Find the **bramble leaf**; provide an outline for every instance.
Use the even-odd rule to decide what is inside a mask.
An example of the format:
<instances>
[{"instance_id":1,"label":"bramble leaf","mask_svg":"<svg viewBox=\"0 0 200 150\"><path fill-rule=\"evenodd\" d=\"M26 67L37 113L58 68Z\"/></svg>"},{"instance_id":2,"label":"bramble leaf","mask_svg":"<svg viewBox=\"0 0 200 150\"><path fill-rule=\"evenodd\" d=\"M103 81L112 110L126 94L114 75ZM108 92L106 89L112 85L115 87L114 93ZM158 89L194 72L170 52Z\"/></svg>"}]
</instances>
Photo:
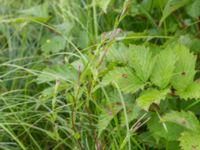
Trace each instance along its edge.
<instances>
[{"instance_id":1,"label":"bramble leaf","mask_svg":"<svg viewBox=\"0 0 200 150\"><path fill-rule=\"evenodd\" d=\"M116 82L122 91L126 93L134 93L138 91L138 90L143 88L144 87L144 83L139 79L138 78L130 68L124 67L120 67L122 68L116 68L113 70L109 72L104 77L102 81L102 85L108 85L109 83Z\"/></svg>"},{"instance_id":2,"label":"bramble leaf","mask_svg":"<svg viewBox=\"0 0 200 150\"><path fill-rule=\"evenodd\" d=\"M176 62L175 66L174 75L171 81L172 86L177 90L180 91L182 91L193 82L194 76L196 72L195 70L196 58L189 50L188 48L182 45L177 45L175 48L175 52L177 53L178 59Z\"/></svg>"},{"instance_id":3,"label":"bramble leaf","mask_svg":"<svg viewBox=\"0 0 200 150\"><path fill-rule=\"evenodd\" d=\"M147 111L148 111L149 108L152 103L154 103L159 104L160 102L160 100L165 99L166 96L169 91L169 89L161 90L153 89L149 89L147 90L142 92L140 96L136 99L136 101L138 105L138 106Z\"/></svg>"},{"instance_id":4,"label":"bramble leaf","mask_svg":"<svg viewBox=\"0 0 200 150\"><path fill-rule=\"evenodd\" d=\"M152 53L149 48L145 47L146 46L141 46L131 45L129 48L129 52L128 59L130 62L130 66L134 68L138 77L143 81L146 82L149 78L152 72L155 61L155 58L154 58Z\"/></svg>"},{"instance_id":5,"label":"bramble leaf","mask_svg":"<svg viewBox=\"0 0 200 150\"><path fill-rule=\"evenodd\" d=\"M175 65L177 58L173 51L169 48L162 51L157 55L157 59L151 76L151 81L156 85L162 89L166 87L169 83L171 78L172 78Z\"/></svg>"},{"instance_id":6,"label":"bramble leaf","mask_svg":"<svg viewBox=\"0 0 200 150\"><path fill-rule=\"evenodd\" d=\"M127 64L128 62L128 58L127 60L128 56L128 49L124 44L120 43L116 43L112 45L110 46L112 47L110 47L106 56L107 60L110 61L114 62Z\"/></svg>"},{"instance_id":7,"label":"bramble leaf","mask_svg":"<svg viewBox=\"0 0 200 150\"><path fill-rule=\"evenodd\" d=\"M199 130L200 128L199 120L198 120L194 114L195 113L190 112L180 111L182 112L172 111L166 114L162 117L162 121L167 122L172 122L180 125L188 129L193 130Z\"/></svg>"},{"instance_id":8,"label":"bramble leaf","mask_svg":"<svg viewBox=\"0 0 200 150\"><path fill-rule=\"evenodd\" d=\"M181 149L184 150L199 150L200 148L200 132L198 131L194 132L188 131L186 131L182 133L180 139L179 137L180 145Z\"/></svg>"},{"instance_id":9,"label":"bramble leaf","mask_svg":"<svg viewBox=\"0 0 200 150\"><path fill-rule=\"evenodd\" d=\"M194 82L188 86L184 91L177 91L177 94L182 98L187 100L188 99L193 99L194 98L195 99L200 98L200 83Z\"/></svg>"}]
</instances>

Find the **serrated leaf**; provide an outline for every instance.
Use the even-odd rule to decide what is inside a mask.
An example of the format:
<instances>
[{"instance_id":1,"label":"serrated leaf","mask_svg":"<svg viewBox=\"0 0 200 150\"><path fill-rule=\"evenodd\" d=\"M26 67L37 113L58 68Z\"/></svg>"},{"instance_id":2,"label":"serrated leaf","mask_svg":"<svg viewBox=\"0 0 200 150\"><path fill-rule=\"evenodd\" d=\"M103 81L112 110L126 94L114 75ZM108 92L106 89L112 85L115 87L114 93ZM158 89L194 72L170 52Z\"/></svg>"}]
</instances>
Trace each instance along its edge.
<instances>
[{"instance_id":1,"label":"serrated leaf","mask_svg":"<svg viewBox=\"0 0 200 150\"><path fill-rule=\"evenodd\" d=\"M192 17L196 19L197 18L200 16L200 1L199 0L195 0L189 5L188 5L186 9L188 14Z\"/></svg>"},{"instance_id":2,"label":"serrated leaf","mask_svg":"<svg viewBox=\"0 0 200 150\"><path fill-rule=\"evenodd\" d=\"M181 149L184 150L200 150L200 132L198 131L196 132L186 131L182 133L180 139L179 137L180 145Z\"/></svg>"},{"instance_id":3,"label":"serrated leaf","mask_svg":"<svg viewBox=\"0 0 200 150\"><path fill-rule=\"evenodd\" d=\"M190 52L188 48L182 45L177 45L175 48L175 52L177 53L178 59L176 62L175 66L174 75L171 81L172 86L177 90L180 91L182 91L187 87L193 82L194 76L196 72L195 69L196 57Z\"/></svg>"},{"instance_id":4,"label":"serrated leaf","mask_svg":"<svg viewBox=\"0 0 200 150\"><path fill-rule=\"evenodd\" d=\"M160 103L160 100L165 99L166 96L169 91L169 89L161 90L153 89L149 89L144 91L140 94L140 96L136 99L137 105L138 103L138 106L147 111L148 111L149 108L151 104L155 103L158 104Z\"/></svg>"},{"instance_id":5,"label":"serrated leaf","mask_svg":"<svg viewBox=\"0 0 200 150\"><path fill-rule=\"evenodd\" d=\"M160 24L162 24L162 23L171 13L180 8L184 6L190 2L190 0L168 0L168 1L163 11L162 17L160 21Z\"/></svg>"},{"instance_id":6,"label":"serrated leaf","mask_svg":"<svg viewBox=\"0 0 200 150\"><path fill-rule=\"evenodd\" d=\"M106 56L106 59L109 61L113 62L127 64L128 62L128 58L127 60L128 56L128 48L122 43L116 43L114 44L110 47Z\"/></svg>"},{"instance_id":7,"label":"serrated leaf","mask_svg":"<svg viewBox=\"0 0 200 150\"><path fill-rule=\"evenodd\" d=\"M54 81L58 80L63 81L73 82L77 80L78 76L78 72L72 67L69 65L57 65L53 66L49 68L44 69L38 77L37 80L38 83L42 83L47 82Z\"/></svg>"},{"instance_id":8,"label":"serrated leaf","mask_svg":"<svg viewBox=\"0 0 200 150\"><path fill-rule=\"evenodd\" d=\"M187 100L188 99L194 99L192 98L196 99L200 98L200 83L194 82L188 86L184 91L179 91L181 92L177 91L177 94L182 98Z\"/></svg>"},{"instance_id":9,"label":"serrated leaf","mask_svg":"<svg viewBox=\"0 0 200 150\"><path fill-rule=\"evenodd\" d=\"M149 48L142 46L131 45L129 48L129 53L128 58L130 65L130 66L134 68L138 77L143 81L147 81L150 76L152 72L155 61L155 58L154 58L152 53Z\"/></svg>"},{"instance_id":10,"label":"serrated leaf","mask_svg":"<svg viewBox=\"0 0 200 150\"><path fill-rule=\"evenodd\" d=\"M149 130L154 138L158 141L162 138L166 139L168 141L176 141L180 135L185 129L182 127L176 124L172 123L164 123L164 124L162 123L157 115L153 115L153 116L150 120L147 125Z\"/></svg>"},{"instance_id":11,"label":"serrated leaf","mask_svg":"<svg viewBox=\"0 0 200 150\"><path fill-rule=\"evenodd\" d=\"M162 89L166 87L169 83L171 78L172 78L174 69L175 67L176 59L176 55L172 50L168 48L168 49L162 51L157 55L157 59L151 76L151 81L156 85Z\"/></svg>"},{"instance_id":12,"label":"serrated leaf","mask_svg":"<svg viewBox=\"0 0 200 150\"><path fill-rule=\"evenodd\" d=\"M124 67L120 67L122 68L116 68L113 70L109 72L104 77L101 84L104 85L104 86L110 84L108 83L116 82L122 91L126 93L134 93L140 89L142 89L144 87L144 83L139 79L138 78L130 68Z\"/></svg>"},{"instance_id":13,"label":"serrated leaf","mask_svg":"<svg viewBox=\"0 0 200 150\"><path fill-rule=\"evenodd\" d=\"M180 125L188 129L193 130L199 130L200 128L199 120L198 120L194 114L195 113L190 112L180 111L182 112L172 111L166 114L162 117L162 121L167 122L172 122Z\"/></svg>"},{"instance_id":14,"label":"serrated leaf","mask_svg":"<svg viewBox=\"0 0 200 150\"><path fill-rule=\"evenodd\" d=\"M41 48L43 52L47 53L52 52L54 53L59 52L59 51L64 49L65 48L66 40L61 36L55 36L51 35L53 36L48 36L43 38L42 43L42 44Z\"/></svg>"}]
</instances>

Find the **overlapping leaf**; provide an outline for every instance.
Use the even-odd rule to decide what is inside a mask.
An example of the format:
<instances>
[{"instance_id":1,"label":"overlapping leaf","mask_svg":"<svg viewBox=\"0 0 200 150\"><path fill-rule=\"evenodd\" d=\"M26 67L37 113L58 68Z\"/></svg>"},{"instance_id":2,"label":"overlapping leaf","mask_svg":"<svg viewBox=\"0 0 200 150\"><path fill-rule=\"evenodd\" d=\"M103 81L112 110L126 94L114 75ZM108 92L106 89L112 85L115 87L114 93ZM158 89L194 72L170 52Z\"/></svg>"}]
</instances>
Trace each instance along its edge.
<instances>
[{"instance_id":1,"label":"overlapping leaf","mask_svg":"<svg viewBox=\"0 0 200 150\"><path fill-rule=\"evenodd\" d=\"M165 99L166 96L169 91L169 89L161 90L153 89L149 89L147 90L142 92L140 96L136 99L136 101L139 106L140 107L145 110L148 111L149 108L152 103L154 103L159 104L160 102L160 100Z\"/></svg>"},{"instance_id":2,"label":"overlapping leaf","mask_svg":"<svg viewBox=\"0 0 200 150\"><path fill-rule=\"evenodd\" d=\"M196 58L189 50L189 49L182 45L177 45L174 50L175 50L176 54L177 52L178 60L176 62L175 66L174 75L171 81L171 82L173 86L176 90L182 91L187 87L193 82L194 76L196 72L195 70Z\"/></svg>"},{"instance_id":3,"label":"overlapping leaf","mask_svg":"<svg viewBox=\"0 0 200 150\"><path fill-rule=\"evenodd\" d=\"M188 86L184 91L177 91L177 94L182 98L187 100L188 99L193 99L194 98L195 99L200 98L200 83L196 82L194 82Z\"/></svg>"},{"instance_id":4,"label":"overlapping leaf","mask_svg":"<svg viewBox=\"0 0 200 150\"><path fill-rule=\"evenodd\" d=\"M129 60L128 59L128 48L122 43L116 43L114 44L110 47L106 56L107 60L113 62L122 63L127 64Z\"/></svg>"},{"instance_id":5,"label":"overlapping leaf","mask_svg":"<svg viewBox=\"0 0 200 150\"><path fill-rule=\"evenodd\" d=\"M179 137L180 145L181 149L184 150L199 150L200 148L200 133L199 131L195 132L186 131L182 133L180 139Z\"/></svg>"},{"instance_id":6,"label":"overlapping leaf","mask_svg":"<svg viewBox=\"0 0 200 150\"><path fill-rule=\"evenodd\" d=\"M192 112L187 112L183 111L179 112L175 111L172 111L166 114L166 115L162 117L162 120L165 122L172 122L180 125L186 128L194 131L195 130L199 130L200 128L199 120L196 117Z\"/></svg>"},{"instance_id":7,"label":"overlapping leaf","mask_svg":"<svg viewBox=\"0 0 200 150\"><path fill-rule=\"evenodd\" d=\"M138 77L144 82L148 80L152 72L155 61L155 58L154 58L152 53L149 48L142 46L131 45L129 48L129 56L128 58L130 62L130 66L134 68Z\"/></svg>"},{"instance_id":8,"label":"overlapping leaf","mask_svg":"<svg viewBox=\"0 0 200 150\"><path fill-rule=\"evenodd\" d=\"M169 83L171 78L172 78L174 69L175 67L176 59L176 55L172 50L168 48L160 52L157 56L156 62L151 76L151 81L156 85L161 88L161 89L166 87Z\"/></svg>"},{"instance_id":9,"label":"overlapping leaf","mask_svg":"<svg viewBox=\"0 0 200 150\"><path fill-rule=\"evenodd\" d=\"M105 76L103 79L101 84L104 85L108 85L109 83L116 82L122 91L126 93L134 93L140 89L144 87L144 83L138 78L130 68L124 67L120 67L122 68L116 68L113 70L109 72Z\"/></svg>"}]
</instances>

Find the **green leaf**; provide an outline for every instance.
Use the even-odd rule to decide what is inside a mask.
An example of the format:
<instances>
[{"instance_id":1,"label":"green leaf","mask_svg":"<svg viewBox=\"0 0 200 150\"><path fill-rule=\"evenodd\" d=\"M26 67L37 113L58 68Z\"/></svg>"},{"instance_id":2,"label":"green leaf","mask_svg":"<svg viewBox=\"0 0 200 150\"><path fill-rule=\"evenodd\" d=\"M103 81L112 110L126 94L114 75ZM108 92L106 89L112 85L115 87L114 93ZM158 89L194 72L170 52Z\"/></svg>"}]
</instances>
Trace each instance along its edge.
<instances>
[{"instance_id":1,"label":"green leaf","mask_svg":"<svg viewBox=\"0 0 200 150\"><path fill-rule=\"evenodd\" d=\"M157 59L151 76L151 81L156 85L162 89L166 87L169 83L171 78L172 78L174 69L175 67L175 63L177 59L176 55L174 53L171 49L168 48L168 49L162 51L157 55Z\"/></svg>"},{"instance_id":2,"label":"green leaf","mask_svg":"<svg viewBox=\"0 0 200 150\"><path fill-rule=\"evenodd\" d=\"M43 4L35 6L32 7L27 9L21 10L20 9L20 13L27 15L33 16L36 17L48 18L49 17L48 12L49 14L48 9L48 4L47 3L43 3Z\"/></svg>"},{"instance_id":3,"label":"green leaf","mask_svg":"<svg viewBox=\"0 0 200 150\"><path fill-rule=\"evenodd\" d=\"M198 0L194 0L191 4L186 7L187 13L192 17L196 19L197 18L200 16L200 1Z\"/></svg>"},{"instance_id":4,"label":"green leaf","mask_svg":"<svg viewBox=\"0 0 200 150\"><path fill-rule=\"evenodd\" d=\"M182 133L180 139L179 137L180 145L181 149L184 150L200 150L200 132L198 131L194 132L188 131L186 131Z\"/></svg>"},{"instance_id":5,"label":"green leaf","mask_svg":"<svg viewBox=\"0 0 200 150\"><path fill-rule=\"evenodd\" d=\"M108 6L111 1L112 0L96 0L96 2L100 8L104 11L105 14L107 11Z\"/></svg>"},{"instance_id":6,"label":"green leaf","mask_svg":"<svg viewBox=\"0 0 200 150\"><path fill-rule=\"evenodd\" d=\"M195 113L190 112L180 111L182 112L172 111L166 114L162 117L162 121L167 122L172 122L180 125L188 129L193 130L199 130L200 128L199 120L198 120L194 114Z\"/></svg>"},{"instance_id":7,"label":"green leaf","mask_svg":"<svg viewBox=\"0 0 200 150\"><path fill-rule=\"evenodd\" d=\"M147 111L148 111L149 108L151 104L155 103L158 104L160 103L160 100L165 99L165 98L167 94L168 92L169 94L169 89L161 90L153 89L149 89L144 91L140 94L140 95L136 100L136 101L138 105L138 106Z\"/></svg>"},{"instance_id":8,"label":"green leaf","mask_svg":"<svg viewBox=\"0 0 200 150\"><path fill-rule=\"evenodd\" d=\"M128 62L128 58L127 60L128 56L128 48L122 43L116 43L112 45L110 46L112 47L110 47L106 56L106 59L109 61L113 62L127 64Z\"/></svg>"},{"instance_id":9,"label":"green leaf","mask_svg":"<svg viewBox=\"0 0 200 150\"><path fill-rule=\"evenodd\" d=\"M129 48L129 54L128 59L130 62L130 66L134 68L138 77L143 81L147 81L150 76L152 72L155 61L155 58L154 58L152 53L149 48L142 46L131 45Z\"/></svg>"},{"instance_id":10,"label":"green leaf","mask_svg":"<svg viewBox=\"0 0 200 150\"><path fill-rule=\"evenodd\" d=\"M171 13L180 8L184 6L190 2L190 0L168 0L168 1L163 11L162 17L160 21L160 24L162 24L162 23Z\"/></svg>"},{"instance_id":11,"label":"green leaf","mask_svg":"<svg viewBox=\"0 0 200 150\"><path fill-rule=\"evenodd\" d=\"M124 67L120 67L122 68L116 68L113 70L109 72L104 77L102 81L101 85L108 85L109 83L116 82L122 91L126 93L134 93L138 91L138 90L143 88L144 87L144 83L140 80L138 78L130 68Z\"/></svg>"},{"instance_id":12,"label":"green leaf","mask_svg":"<svg viewBox=\"0 0 200 150\"><path fill-rule=\"evenodd\" d=\"M166 123L161 122L158 116L157 115L153 115L151 119L150 120L147 125L149 130L154 138L158 141L162 138L166 139L168 141L175 141L177 140L181 133L182 132L186 130L183 127L176 124L170 122Z\"/></svg>"},{"instance_id":13,"label":"green leaf","mask_svg":"<svg viewBox=\"0 0 200 150\"><path fill-rule=\"evenodd\" d=\"M121 109L123 108L122 105L116 105L116 107L112 107L112 109L108 108L104 110L104 112L99 116L98 125L98 135L100 136L103 131L104 130L106 129L110 122Z\"/></svg>"},{"instance_id":14,"label":"green leaf","mask_svg":"<svg viewBox=\"0 0 200 150\"><path fill-rule=\"evenodd\" d=\"M53 36L48 36L43 38L42 42L42 46L41 47L43 52L47 53L51 52L56 53L60 51L60 50L64 50L66 42L66 41L63 37L56 35L58 36L53 35L55 36L51 35Z\"/></svg>"},{"instance_id":15,"label":"green leaf","mask_svg":"<svg viewBox=\"0 0 200 150\"><path fill-rule=\"evenodd\" d=\"M200 98L200 83L196 82L194 82L188 86L184 91L177 91L177 94L182 98L187 100L188 99L196 99Z\"/></svg>"},{"instance_id":16,"label":"green leaf","mask_svg":"<svg viewBox=\"0 0 200 150\"><path fill-rule=\"evenodd\" d=\"M56 65L49 68L44 69L38 77L37 80L38 83L42 83L47 82L54 81L58 80L63 81L73 82L77 80L78 76L78 72L71 66L67 64L68 65L64 64L66 65Z\"/></svg>"},{"instance_id":17,"label":"green leaf","mask_svg":"<svg viewBox=\"0 0 200 150\"><path fill-rule=\"evenodd\" d=\"M190 53L189 49L182 45L177 45L175 48L175 52L177 53L178 59L175 65L174 75L171 81L172 86L177 90L180 91L182 91L187 87L193 82L194 76L196 72L195 69L196 57L191 53Z\"/></svg>"}]
</instances>

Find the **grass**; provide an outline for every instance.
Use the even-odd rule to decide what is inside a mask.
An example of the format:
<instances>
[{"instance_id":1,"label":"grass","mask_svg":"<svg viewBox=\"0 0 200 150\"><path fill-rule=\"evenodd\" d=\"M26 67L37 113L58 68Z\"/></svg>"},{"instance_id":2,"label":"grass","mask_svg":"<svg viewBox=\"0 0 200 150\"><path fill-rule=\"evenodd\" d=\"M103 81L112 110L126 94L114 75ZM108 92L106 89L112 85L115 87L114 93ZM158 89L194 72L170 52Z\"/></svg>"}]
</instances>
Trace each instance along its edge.
<instances>
[{"instance_id":1,"label":"grass","mask_svg":"<svg viewBox=\"0 0 200 150\"><path fill-rule=\"evenodd\" d=\"M97 0L8 0L0 0L0 106L0 149L5 150L37 150L65 150L63 149L98 150L104 149L117 150L121 149L136 150L145 150L163 147L152 145L141 140L144 135L139 133L145 133L148 129L147 125L153 112L148 113L144 111L138 112L134 102L139 93L131 94L126 94L120 89L120 85L114 82L114 87L101 85L102 78L112 69L117 66L115 62L107 65L106 56L113 44L122 42L126 45L133 44L138 44L149 45L159 51L168 42L177 40L179 36L187 32L194 33L196 29L196 21L183 30L177 27L181 19L176 22L173 17L170 21L166 20L163 26L158 26L158 20L161 16L162 9L158 8L159 16L152 10L141 9L138 13L137 7L140 2L125 0L115 0L109 3L105 13L102 4ZM168 28L172 20L175 29L179 30L175 33L174 29ZM187 106L186 109L190 109L199 103L195 102ZM178 12L179 15L183 14Z\"/></svg>"}]
</instances>

